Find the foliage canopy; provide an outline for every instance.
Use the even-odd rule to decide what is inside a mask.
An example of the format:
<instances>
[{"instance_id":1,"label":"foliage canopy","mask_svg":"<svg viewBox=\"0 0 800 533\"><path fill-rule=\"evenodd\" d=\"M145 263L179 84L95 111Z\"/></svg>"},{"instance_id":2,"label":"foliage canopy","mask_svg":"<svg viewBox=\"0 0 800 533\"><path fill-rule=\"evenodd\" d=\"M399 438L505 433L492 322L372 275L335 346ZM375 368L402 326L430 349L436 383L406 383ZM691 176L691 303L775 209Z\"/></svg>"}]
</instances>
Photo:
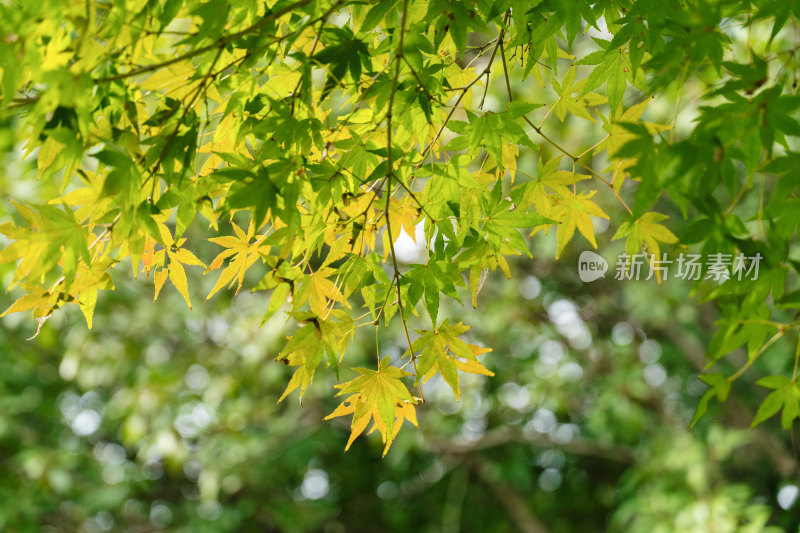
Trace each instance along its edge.
<instances>
[{"instance_id":1,"label":"foliage canopy","mask_svg":"<svg viewBox=\"0 0 800 533\"><path fill-rule=\"evenodd\" d=\"M121 263L153 280L156 299L168 280L192 307L186 268L199 267L218 278L207 299L225 287L243 289L251 271L259 274L251 288L271 297L265 321L284 307L298 326L277 358L295 369L282 398L296 390L303 395L322 366L339 373L351 338L363 327L396 326L408 346L400 361L378 354L374 368L355 368L359 376L339 386L344 401L330 416L352 415L352 440L373 424L388 448L405 420L414 422L424 383L439 373L458 398L460 372L492 375L479 359L488 350L468 341L467 326L439 316L441 296L475 305L488 272L499 269L510 277L509 255L531 255L527 233L555 230L558 258L578 233L597 248L593 219L608 218L628 254L643 253L651 262L661 258L664 247L763 258L758 279L697 280L697 297L716 301L724 315L708 350L709 366L743 346L748 358L740 372L705 374L709 390L699 403L695 423L713 398L727 399L732 382L773 344L797 337L798 261L793 255L798 210L797 169L797 46L786 36L795 30L800 4L774 1L555 0L454 2L401 0L380 2L128 0L85 2L48 1L0 3L0 131L6 144L21 142L36 158L41 180L58 180L62 192L44 204L15 203L18 221L0 226L10 243L0 254L0 263L17 262L12 285L27 291L4 312L31 311L40 325L64 304L78 303L90 328L99 291L114 289L110 271ZM784 428L800 415L796 360L792 376L767 376L758 383L771 390L752 423L756 424L781 411ZM553 136L547 124L559 120L599 124L606 135L583 144ZM683 88L691 80L703 81L702 102L692 128L679 132L676 125ZM672 123L653 123L644 118L652 95L677 94ZM200 223L208 227L208 240L223 249L214 258L197 257L186 229ZM395 245L402 234L424 242L424 259L417 264L401 261ZM531 101L526 86L537 83L553 92L552 101ZM768 25L767 39L740 39L758 25ZM501 101L486 98L490 83L505 87ZM612 217L596 201L605 194L617 205ZM536 165L521 157L526 150L538 152Z\"/></svg>"}]
</instances>

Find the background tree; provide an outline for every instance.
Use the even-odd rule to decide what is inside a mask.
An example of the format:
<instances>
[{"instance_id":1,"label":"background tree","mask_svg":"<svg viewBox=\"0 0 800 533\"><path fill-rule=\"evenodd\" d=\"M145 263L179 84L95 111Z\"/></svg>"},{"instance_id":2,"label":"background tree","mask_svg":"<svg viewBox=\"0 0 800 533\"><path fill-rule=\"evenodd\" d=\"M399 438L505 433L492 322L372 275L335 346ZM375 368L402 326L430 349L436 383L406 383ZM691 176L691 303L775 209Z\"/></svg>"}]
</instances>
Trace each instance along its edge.
<instances>
[{"instance_id":1,"label":"background tree","mask_svg":"<svg viewBox=\"0 0 800 533\"><path fill-rule=\"evenodd\" d=\"M770 2L379 2L190 3L160 2L3 4L0 9L3 139L16 213L0 229L10 240L0 255L8 285L23 292L6 312L30 310L54 347L87 331L42 324L66 303L76 303L92 328L100 290L126 286L124 269L153 280L156 298L168 279L189 306L198 284L189 265L220 273L204 287L209 298L226 286L269 291L269 301L257 300L275 357L294 369L281 398L296 390L305 395L319 367L332 368L342 402L305 417L351 417L347 446L370 426L381 434L385 454L405 420L439 416L419 402L448 389L457 400L464 386L487 388L471 415L443 406L442 436L408 437L398 461L412 461L421 452L440 456L425 482L452 473L450 489L433 506L457 517L467 497L483 500L479 491L459 496L460 476L473 476L501 497L502 514L524 529L541 528L557 504L514 496L534 478L513 478L513 468L532 445L561 453L530 459L543 469L536 482L543 492L563 481L566 453L630 463L627 497L599 499L584 519L623 529L651 529L668 515L680 529L705 512L758 530L769 517L779 526L796 527L750 497L768 492L794 469L794 460L770 434L730 434L711 424L699 433L676 432L674 427L698 420L752 365L763 389L745 384L725 412L733 425L762 422L779 411L786 430L799 413L796 340L795 183L790 173L796 160L796 14L793 5ZM234 528L259 518L279 528L316 528L350 499L316 515L258 511L252 500L221 507L222 473L218 440L272 414L257 399L283 365L257 365L258 373L231 358L175 367L187 388L138 364L153 349L153 366L190 342L183 333L162 348L140 345L131 329L112 352L130 343L135 365L92 369L90 344L58 363L60 379L76 380L86 394L61 396L61 411L74 434L92 439L104 472L136 468L170 464L197 488L182 501L169 483L144 484L150 514L119 507L130 492L103 507L119 523L140 515L156 526L177 512L220 519L212 528ZM575 230L593 246L642 257L654 267L666 250L715 256L732 275L726 280L703 268L692 288L624 283L580 287L570 274L553 270L549 258L571 258ZM536 242L540 278L522 278L522 292L555 278L538 316L553 323L552 339L540 332L527 354L538 363L516 380L513 338L493 339L492 329L516 320L503 297L492 298L490 271L521 275ZM775 472L742 489L698 458L728 461L740 437L775 464ZM613 346L630 359L636 337L673 345L674 368L658 363L654 344L638 345L647 385L630 378L638 363L602 362ZM70 467L51 469L11 452L27 476L74 492ZM103 529L106 522L82 503L43 520L57 528L64 519ZM174 307L152 305L136 319L120 311L112 319L127 327L170 315L178 331L184 322ZM332 482L313 464L294 496L308 498ZM690 418L675 395L702 392L688 376L699 369L707 389ZM577 372L596 392L574 406L568 385ZM293 451L316 440L290 445L277 430L247 442L258 449L273 438ZM250 384L251 410L234 408L235 391ZM639 440L652 410L662 433ZM18 409L36 409L45 393L37 387ZM254 365L264 359L264 344L252 343L246 358ZM38 183L26 190L23 180L34 154ZM448 300L493 308L478 315L460 310ZM217 438L204 433L222 423L219 409L232 410ZM410 528L416 518L401 512L390 524ZM220 328L197 318L194 336ZM511 450L505 462L483 452L497 447ZM536 392L538 382L556 377L566 381ZM66 451L85 445L85 440L63 437ZM263 496L271 486L248 486L246 493ZM489 512L471 522L504 523ZM31 383L23 367L10 383ZM110 423L112 447L97 432ZM670 369L683 380L663 388ZM150 489L165 489L163 509ZM527 239L528 229L557 236ZM680 458L668 456L682 437ZM280 326L286 314L297 327ZM292 461L286 479L299 475ZM661 506L665 494L682 494Z\"/></svg>"}]
</instances>

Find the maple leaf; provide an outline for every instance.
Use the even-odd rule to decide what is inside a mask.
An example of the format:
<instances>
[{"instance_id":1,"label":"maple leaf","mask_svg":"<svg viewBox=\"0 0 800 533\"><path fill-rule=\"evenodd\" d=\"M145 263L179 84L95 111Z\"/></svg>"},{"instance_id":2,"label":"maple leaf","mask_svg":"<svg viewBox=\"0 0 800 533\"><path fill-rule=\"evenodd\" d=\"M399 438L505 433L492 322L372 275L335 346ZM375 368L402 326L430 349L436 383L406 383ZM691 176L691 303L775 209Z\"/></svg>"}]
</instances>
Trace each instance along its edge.
<instances>
[{"instance_id":1,"label":"maple leaf","mask_svg":"<svg viewBox=\"0 0 800 533\"><path fill-rule=\"evenodd\" d=\"M416 426L417 424L414 406L417 400L413 397L401 379L412 374L389 364L389 355L381 360L378 370L362 368L352 368L361 375L353 380L334 386L339 389L337 396L350 394L325 420L341 416L352 415L351 432L345 450L349 448L354 441L366 428L371 420L379 432L385 445L383 455L387 453L404 420L408 420Z\"/></svg>"},{"instance_id":2,"label":"maple leaf","mask_svg":"<svg viewBox=\"0 0 800 533\"><path fill-rule=\"evenodd\" d=\"M424 302L433 323L437 322L440 292L461 302L456 289L456 285L463 285L463 279L460 273L451 262L443 261L429 261L428 265L412 265L412 269L401 278L401 285L409 284L407 296L406 315L410 312L424 294Z\"/></svg>"},{"instance_id":3,"label":"maple leaf","mask_svg":"<svg viewBox=\"0 0 800 533\"><path fill-rule=\"evenodd\" d=\"M695 412L690 422L689 426L690 430L708 410L710 400L715 397L720 401L725 401L730 393L731 387L731 383L724 375L717 373L712 373L708 374L702 374L698 375L698 379L711 387L700 397Z\"/></svg>"},{"instance_id":4,"label":"maple leaf","mask_svg":"<svg viewBox=\"0 0 800 533\"><path fill-rule=\"evenodd\" d=\"M391 199L389 207L389 213L392 226L392 234L396 239L400 234L401 227L412 240L416 244L416 224L419 219L419 210L410 204L411 198L407 195L402 202L397 200Z\"/></svg>"},{"instance_id":5,"label":"maple leaf","mask_svg":"<svg viewBox=\"0 0 800 533\"><path fill-rule=\"evenodd\" d=\"M251 266L260 258L268 254L270 247L264 243L266 236L262 235L252 242L255 231L255 224L251 223L246 234L236 223L231 223L236 236L210 237L209 241L226 248L224 252L219 253L209 265L204 274L221 267L227 257L235 256L221 273L214 286L207 296L206 301L223 287L230 282L232 287L234 281L237 282L236 294L240 291L243 284L246 271Z\"/></svg>"},{"instance_id":6,"label":"maple leaf","mask_svg":"<svg viewBox=\"0 0 800 533\"><path fill-rule=\"evenodd\" d=\"M451 388L458 401L460 395L458 370L490 376L494 375L477 360L477 356L492 350L464 342L458 337L471 328L460 323L451 325L446 318L443 323L432 331L424 330L416 330L422 336L412 343L412 351L419 354L417 362L417 373L415 385L426 382L438 371ZM466 359L463 362L457 358Z\"/></svg>"},{"instance_id":7,"label":"maple leaf","mask_svg":"<svg viewBox=\"0 0 800 533\"><path fill-rule=\"evenodd\" d=\"M584 83L581 95L585 95L605 82L608 101L613 115L617 113L621 105L628 80L639 88L642 84L642 72L638 71L635 76L633 72L629 53L620 48L609 47L607 42L597 40L595 41L606 49L588 55L578 62L577 65L597 65Z\"/></svg>"},{"instance_id":8,"label":"maple leaf","mask_svg":"<svg viewBox=\"0 0 800 533\"><path fill-rule=\"evenodd\" d=\"M334 269L329 267L322 267L306 277L295 295L295 309L299 308L302 304L308 301L310 305L312 312L319 317L326 317L329 302L342 302L346 303L340 290L335 283L328 278L338 272Z\"/></svg>"},{"instance_id":9,"label":"maple leaf","mask_svg":"<svg viewBox=\"0 0 800 533\"><path fill-rule=\"evenodd\" d=\"M756 384L773 390L764 400L760 406L751 425L751 429L774 415L782 409L781 424L785 430L791 430L794 420L800 416L800 389L795 380L790 380L787 376L769 376L759 379Z\"/></svg>"},{"instance_id":10,"label":"maple leaf","mask_svg":"<svg viewBox=\"0 0 800 533\"><path fill-rule=\"evenodd\" d=\"M94 309L96 305L99 290L114 290L114 285L110 275L106 270L114 262L111 258L105 257L99 258L90 265L81 264L78 271L74 282L69 290L69 294L78 304L86 320L88 328L92 328Z\"/></svg>"},{"instance_id":11,"label":"maple leaf","mask_svg":"<svg viewBox=\"0 0 800 533\"><path fill-rule=\"evenodd\" d=\"M0 253L0 264L21 259L14 274L13 283L18 282L25 278L33 280L39 278L57 265L61 267L65 288L70 286L76 274L79 262L91 263L87 240L89 233L76 219L73 211L67 208L63 209L50 205L38 205L33 208L12 201L20 215L29 225L24 233L10 225L4 224L0 227L0 232L18 240Z\"/></svg>"},{"instance_id":12,"label":"maple leaf","mask_svg":"<svg viewBox=\"0 0 800 533\"><path fill-rule=\"evenodd\" d=\"M154 276L155 291L154 300L156 300L168 276L175 287L183 297L191 310L192 306L188 290L188 283L185 271L183 265L206 266L191 251L180 247L186 240L181 238L174 246L166 250L167 257L169 258L169 265L160 269Z\"/></svg>"},{"instance_id":13,"label":"maple leaf","mask_svg":"<svg viewBox=\"0 0 800 533\"><path fill-rule=\"evenodd\" d=\"M597 248L591 216L609 218L607 214L596 204L590 200L597 191L582 192L578 194L568 191L560 201L554 210L553 216L560 222L557 231L557 247L556 258L558 259L577 228L580 233L591 243L593 247Z\"/></svg>"},{"instance_id":14,"label":"maple leaf","mask_svg":"<svg viewBox=\"0 0 800 533\"><path fill-rule=\"evenodd\" d=\"M524 208L532 205L540 215L553 221L550 223L535 227L529 234L533 235L543 229L548 232L551 225L557 223L559 218L564 216L564 209L557 207L561 198L574 196L574 190L569 186L590 178L590 176L566 170L558 170L562 157L558 156L544 163L540 158L538 165L537 177L523 185L520 201L520 206Z\"/></svg>"},{"instance_id":15,"label":"maple leaf","mask_svg":"<svg viewBox=\"0 0 800 533\"><path fill-rule=\"evenodd\" d=\"M632 106L627 109L617 118L612 121L607 120L602 116L604 122L603 127L608 134L605 140L597 146L595 153L598 153L605 149L611 157L614 157L621 148L630 141L636 139L636 134L626 128L621 124L639 122L647 106L654 98L650 97L639 103ZM653 135L659 132L671 129L671 126L642 121L641 123L646 127L648 132Z\"/></svg>"},{"instance_id":16,"label":"maple leaf","mask_svg":"<svg viewBox=\"0 0 800 533\"><path fill-rule=\"evenodd\" d=\"M7 309L0 315L0 317L6 316L7 314L34 309L34 317L40 317L50 314L52 306L47 305L51 295L48 291L34 286L27 287L29 293L24 295L19 298Z\"/></svg>"},{"instance_id":17,"label":"maple leaf","mask_svg":"<svg viewBox=\"0 0 800 533\"><path fill-rule=\"evenodd\" d=\"M312 381L317 368L322 360L324 346L321 333L315 323L308 323L300 328L292 335L284 348L276 358L288 365L298 367L292 376L283 393L278 400L279 403L293 391L299 388L301 398Z\"/></svg>"},{"instance_id":18,"label":"maple leaf","mask_svg":"<svg viewBox=\"0 0 800 533\"><path fill-rule=\"evenodd\" d=\"M331 261L335 261L347 255L351 248L352 239L347 235L339 236L337 233L336 226L332 225L326 225L324 229L324 242L329 247L328 260Z\"/></svg>"},{"instance_id":19,"label":"maple leaf","mask_svg":"<svg viewBox=\"0 0 800 533\"><path fill-rule=\"evenodd\" d=\"M655 212L647 212L634 221L626 221L619 227L612 240L627 237L625 246L626 254L631 255L639 253L644 243L652 261L661 257L659 241L670 245L678 242L678 238L668 229L658 222L666 220L668 216ZM657 282L661 282L660 271L656 270Z\"/></svg>"},{"instance_id":20,"label":"maple leaf","mask_svg":"<svg viewBox=\"0 0 800 533\"><path fill-rule=\"evenodd\" d=\"M493 192L494 201L490 201L485 198L481 205L486 216L486 221L484 227L488 243L495 252L499 252L502 245L507 243L515 250L525 253L529 257L533 257L523 237L519 232L519 228L527 228L541 226L556 222L537 213L529 213L524 209L517 207L509 195L504 199L497 197L500 190L497 186Z\"/></svg>"},{"instance_id":21,"label":"maple leaf","mask_svg":"<svg viewBox=\"0 0 800 533\"><path fill-rule=\"evenodd\" d=\"M613 171L611 180L615 193L618 195L626 179L629 175L630 169L636 165L636 159L630 158L623 159L615 159L603 172Z\"/></svg>"},{"instance_id":22,"label":"maple leaf","mask_svg":"<svg viewBox=\"0 0 800 533\"><path fill-rule=\"evenodd\" d=\"M391 236L396 243L401 234L402 229L416 244L416 225L419 219L419 210L410 203L412 203L411 196L408 195L401 200L391 199L389 203L389 208L386 216L390 225L388 229L391 231ZM392 247L389 241L389 231L384 231L383 236L383 240L384 260L388 258Z\"/></svg>"},{"instance_id":23,"label":"maple leaf","mask_svg":"<svg viewBox=\"0 0 800 533\"><path fill-rule=\"evenodd\" d=\"M615 240L626 236L626 253L630 255L636 254L640 251L642 244L646 244L650 254L659 257L660 253L659 242L670 244L678 242L678 238L667 228L658 222L666 220L668 216L655 212L649 212L642 215L638 220L624 222L618 229L612 239Z\"/></svg>"},{"instance_id":24,"label":"maple leaf","mask_svg":"<svg viewBox=\"0 0 800 533\"><path fill-rule=\"evenodd\" d=\"M517 159L519 155L519 146L513 143L503 143L501 167L507 169L514 169L517 165ZM512 172L511 176L512 182L513 185L514 175Z\"/></svg>"},{"instance_id":25,"label":"maple leaf","mask_svg":"<svg viewBox=\"0 0 800 533\"><path fill-rule=\"evenodd\" d=\"M64 303L73 302L78 304L85 317L88 328L92 328L93 313L99 290L113 290L114 286L110 276L106 270L114 261L104 256L91 265L80 264L73 283L67 288L62 280L56 283L49 291L27 283L20 284L28 293L16 300L0 317L10 313L33 309L33 318L42 319L51 316L54 310ZM39 328L44 323L40 319Z\"/></svg>"},{"instance_id":26,"label":"maple leaf","mask_svg":"<svg viewBox=\"0 0 800 533\"><path fill-rule=\"evenodd\" d=\"M595 119L591 116L586 108L592 106L596 106L607 102L606 98L596 93L590 92L583 95L583 89L587 80L585 79L575 82L575 67L573 66L566 72L560 85L553 75L551 75L553 86L559 96L554 108L557 116L563 122L568 113L590 121L595 123ZM573 95L578 92L578 96Z\"/></svg>"},{"instance_id":27,"label":"maple leaf","mask_svg":"<svg viewBox=\"0 0 800 533\"><path fill-rule=\"evenodd\" d=\"M141 260L146 273L146 277L149 277L150 272L156 262L157 257L157 253L155 249L156 241L148 236L145 239L144 249L141 255ZM161 255L163 261L163 251Z\"/></svg>"}]
</instances>

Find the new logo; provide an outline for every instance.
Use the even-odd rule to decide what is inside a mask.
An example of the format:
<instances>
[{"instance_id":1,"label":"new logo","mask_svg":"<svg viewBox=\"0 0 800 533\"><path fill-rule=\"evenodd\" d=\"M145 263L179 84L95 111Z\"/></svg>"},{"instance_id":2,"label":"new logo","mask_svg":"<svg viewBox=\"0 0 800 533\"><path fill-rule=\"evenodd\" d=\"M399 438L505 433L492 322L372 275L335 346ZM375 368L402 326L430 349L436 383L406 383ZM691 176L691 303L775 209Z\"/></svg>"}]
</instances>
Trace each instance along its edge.
<instances>
[{"instance_id":1,"label":"new logo","mask_svg":"<svg viewBox=\"0 0 800 533\"><path fill-rule=\"evenodd\" d=\"M604 277L608 267L607 261L599 255L591 251L583 251L579 257L578 264L578 274L580 279L584 282L588 283Z\"/></svg>"}]
</instances>

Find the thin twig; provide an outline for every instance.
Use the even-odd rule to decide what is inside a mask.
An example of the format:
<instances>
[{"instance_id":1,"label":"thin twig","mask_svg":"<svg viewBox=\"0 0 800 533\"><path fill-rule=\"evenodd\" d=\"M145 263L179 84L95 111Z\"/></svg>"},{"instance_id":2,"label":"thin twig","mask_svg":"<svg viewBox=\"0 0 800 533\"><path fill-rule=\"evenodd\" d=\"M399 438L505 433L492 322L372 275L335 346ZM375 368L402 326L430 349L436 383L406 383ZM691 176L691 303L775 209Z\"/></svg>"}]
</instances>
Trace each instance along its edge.
<instances>
[{"instance_id":1,"label":"thin twig","mask_svg":"<svg viewBox=\"0 0 800 533\"><path fill-rule=\"evenodd\" d=\"M512 91L509 77L508 70L506 66L507 63L504 48L504 44L501 40L500 45L501 58L503 63L503 71L508 95L510 101L511 99Z\"/></svg>"},{"instance_id":2,"label":"thin twig","mask_svg":"<svg viewBox=\"0 0 800 533\"><path fill-rule=\"evenodd\" d=\"M418 165L418 168L422 166L427 154L441 135L447 124L450 120L469 89L481 79L485 75L489 72L497 52L503 40L505 29L501 29L496 41L490 58L485 68L471 81L461 89L461 91L446 118L431 141L426 145L421 154L423 158Z\"/></svg>"},{"instance_id":3,"label":"thin twig","mask_svg":"<svg viewBox=\"0 0 800 533\"><path fill-rule=\"evenodd\" d=\"M155 195L159 180L157 176L157 172L164 159L169 148L176 137L184 119L201 94L205 94L207 90L207 85L210 79L216 76L220 72L214 73L214 69L225 47L221 46L211 64L208 71L201 81L197 89L185 109L172 132L161 151L157 160L150 171L153 181L151 193L151 202L155 203Z\"/></svg>"},{"instance_id":4,"label":"thin twig","mask_svg":"<svg viewBox=\"0 0 800 533\"><path fill-rule=\"evenodd\" d=\"M405 55L402 55L401 58L407 65L414 76L417 80L419 86L427 96L429 100L435 101L434 97L430 94L416 70L409 62Z\"/></svg>"},{"instance_id":5,"label":"thin twig","mask_svg":"<svg viewBox=\"0 0 800 533\"><path fill-rule=\"evenodd\" d=\"M95 79L94 82L96 84L119 80L160 69L188 59L192 58L219 47L224 49L229 44L243 37L260 29L284 15L300 8L311 2L311 0L299 0L299 1L273 12L269 13L256 23L240 31L218 39L212 44L193 50L182 55L160 63L137 67L127 72Z\"/></svg>"},{"instance_id":6,"label":"thin twig","mask_svg":"<svg viewBox=\"0 0 800 533\"><path fill-rule=\"evenodd\" d=\"M543 132L541 128L537 127L527 116L523 115L523 118L534 130L538 134L547 142L559 151L571 159L575 163L579 165L590 173L594 177L598 179L610 188L614 192L615 196L620 202L629 214L633 214L632 210L621 196L617 192L612 183L605 179L587 164L581 161L579 156L575 156L562 147Z\"/></svg>"},{"instance_id":7,"label":"thin twig","mask_svg":"<svg viewBox=\"0 0 800 533\"><path fill-rule=\"evenodd\" d=\"M782 328L781 328L760 348L752 358L749 358L748 362L744 365L734 374L726 379L729 383L734 381L744 373L769 347L783 337L787 330Z\"/></svg>"},{"instance_id":8,"label":"thin twig","mask_svg":"<svg viewBox=\"0 0 800 533\"><path fill-rule=\"evenodd\" d=\"M325 19L333 10L338 5L337 1L330 9L322 19L318 31L317 31L308 56L312 57L320 40L323 29L324 29ZM294 115L296 97L303 80L302 74L291 94L291 99L290 114Z\"/></svg>"}]
</instances>

